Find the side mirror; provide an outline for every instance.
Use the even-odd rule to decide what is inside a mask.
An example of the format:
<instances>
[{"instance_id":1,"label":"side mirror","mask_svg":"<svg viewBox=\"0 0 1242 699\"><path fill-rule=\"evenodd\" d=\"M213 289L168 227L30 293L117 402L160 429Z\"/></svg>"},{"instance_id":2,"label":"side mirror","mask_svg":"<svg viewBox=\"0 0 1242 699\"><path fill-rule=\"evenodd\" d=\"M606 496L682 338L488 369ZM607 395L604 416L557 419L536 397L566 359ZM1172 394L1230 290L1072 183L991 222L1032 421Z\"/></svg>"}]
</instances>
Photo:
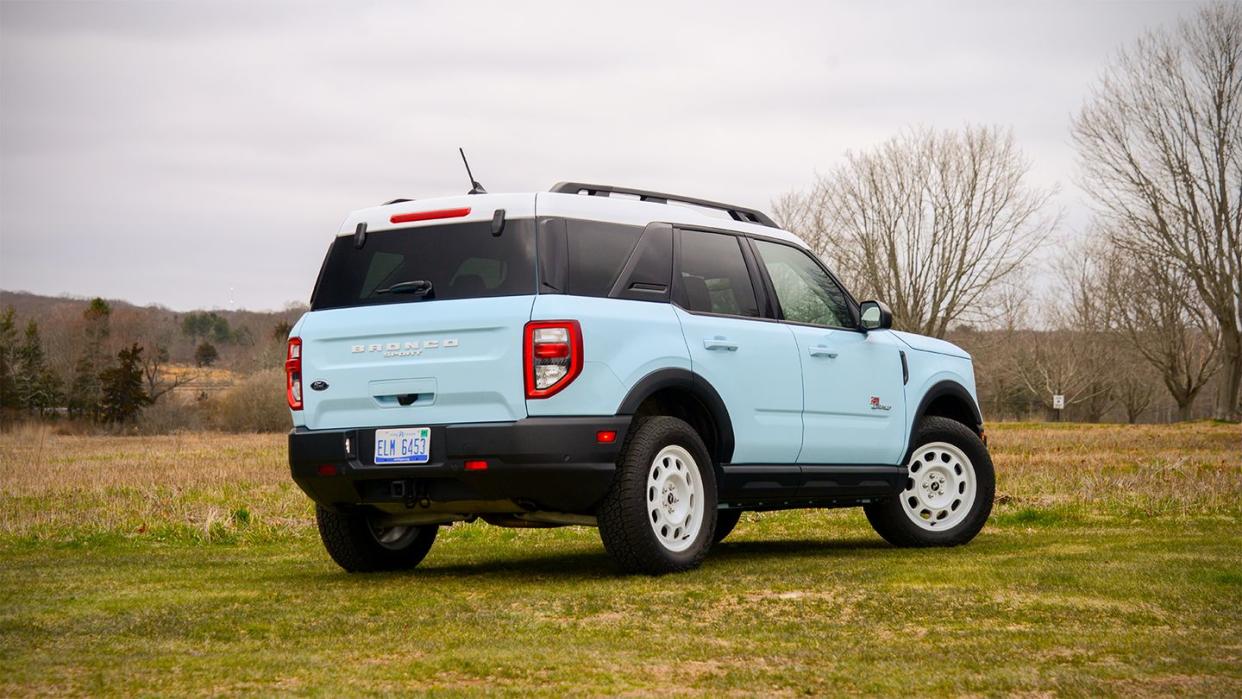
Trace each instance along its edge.
<instances>
[{"instance_id":1,"label":"side mirror","mask_svg":"<svg viewBox=\"0 0 1242 699\"><path fill-rule=\"evenodd\" d=\"M890 308L881 301L871 300L860 304L861 328L866 331L892 328L892 314Z\"/></svg>"}]
</instances>

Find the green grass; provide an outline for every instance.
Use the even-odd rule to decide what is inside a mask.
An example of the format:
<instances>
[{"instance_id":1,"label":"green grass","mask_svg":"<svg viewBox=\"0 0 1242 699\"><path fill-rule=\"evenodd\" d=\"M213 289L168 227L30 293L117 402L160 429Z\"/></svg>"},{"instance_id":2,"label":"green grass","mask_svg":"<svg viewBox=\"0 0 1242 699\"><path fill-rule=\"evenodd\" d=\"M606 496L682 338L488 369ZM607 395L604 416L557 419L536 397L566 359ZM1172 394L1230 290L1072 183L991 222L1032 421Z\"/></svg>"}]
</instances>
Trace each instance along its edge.
<instances>
[{"instance_id":1,"label":"green grass","mask_svg":"<svg viewBox=\"0 0 1242 699\"><path fill-rule=\"evenodd\" d=\"M176 444L176 460L211 467L213 454L243 454L252 439L261 464L248 479L220 483L193 473L66 488L15 473L36 466L16 444L0 442L0 551L0 694L401 694L416 693L607 694L702 693L945 695L1027 693L1084 695L1241 694L1242 686L1242 517L1238 426L1164 428L1160 441L1183 456L1167 457L1133 443L1147 432L1083 430L1077 440L1033 426L994 429L992 439L1006 499L975 543L951 550L896 550L882 543L858 511L750 514L697 572L657 578L617 576L592 529L510 530L475 523L447 528L420 569L404 574L345 576L325 556L311 526L307 504L279 471L279 437L204 437ZM76 444L86 464L99 451L128 447L147 461L172 448L162 440ZM1103 459L1079 481L1049 465L1075 443L1074 459ZM1146 495L1108 490L1100 481L1127 484L1145 468L1161 469ZM1214 474L1205 489L1169 473Z\"/></svg>"}]
</instances>

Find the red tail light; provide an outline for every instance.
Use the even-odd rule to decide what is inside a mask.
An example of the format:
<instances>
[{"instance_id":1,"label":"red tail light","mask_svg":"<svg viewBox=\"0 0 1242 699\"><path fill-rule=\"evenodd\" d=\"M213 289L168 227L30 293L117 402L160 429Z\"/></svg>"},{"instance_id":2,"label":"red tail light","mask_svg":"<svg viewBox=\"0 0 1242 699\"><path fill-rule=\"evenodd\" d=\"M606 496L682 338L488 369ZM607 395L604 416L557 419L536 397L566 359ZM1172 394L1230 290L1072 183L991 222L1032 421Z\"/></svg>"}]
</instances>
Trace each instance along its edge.
<instances>
[{"instance_id":1,"label":"red tail light","mask_svg":"<svg viewBox=\"0 0 1242 699\"><path fill-rule=\"evenodd\" d=\"M303 410L302 367L302 343L299 337L293 337L288 340L286 361L285 365L287 396L287 401L291 410Z\"/></svg>"},{"instance_id":2,"label":"red tail light","mask_svg":"<svg viewBox=\"0 0 1242 699\"><path fill-rule=\"evenodd\" d=\"M527 398L536 399L552 396L566 387L581 373L583 362L583 350L581 330L578 322L573 320L529 322L525 326L523 351L526 394Z\"/></svg>"}]
</instances>

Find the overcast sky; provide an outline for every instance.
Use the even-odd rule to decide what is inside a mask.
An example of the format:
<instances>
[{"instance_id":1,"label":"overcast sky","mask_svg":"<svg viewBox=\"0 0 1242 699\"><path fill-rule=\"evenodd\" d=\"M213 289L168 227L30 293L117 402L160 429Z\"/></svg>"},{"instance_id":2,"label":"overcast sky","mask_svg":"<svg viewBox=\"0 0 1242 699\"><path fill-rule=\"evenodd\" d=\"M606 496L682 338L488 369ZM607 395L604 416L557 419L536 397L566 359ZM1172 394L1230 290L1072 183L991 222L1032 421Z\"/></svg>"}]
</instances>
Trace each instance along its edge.
<instances>
[{"instance_id":1,"label":"overcast sky","mask_svg":"<svg viewBox=\"0 0 1242 699\"><path fill-rule=\"evenodd\" d=\"M469 187L455 149L465 145L477 178L492 192L542 190L559 180L597 181L684 193L768 209L771 199L834 167L848 149L866 149L912 125L957 127L969 122L1008 125L1034 164L1033 182L1061 185L1067 235L1086 224L1086 205L1073 183L1075 162L1067 125L1112 53L1147 29L1168 26L1194 11L1189 3L1055 2L998 3L702 3L680 9L672 3L296 3L29 3L0 0L0 289L102 296L183 309L207 307L272 308L307 299L326 246L347 211L401 196L419 198L462 193Z\"/></svg>"}]
</instances>

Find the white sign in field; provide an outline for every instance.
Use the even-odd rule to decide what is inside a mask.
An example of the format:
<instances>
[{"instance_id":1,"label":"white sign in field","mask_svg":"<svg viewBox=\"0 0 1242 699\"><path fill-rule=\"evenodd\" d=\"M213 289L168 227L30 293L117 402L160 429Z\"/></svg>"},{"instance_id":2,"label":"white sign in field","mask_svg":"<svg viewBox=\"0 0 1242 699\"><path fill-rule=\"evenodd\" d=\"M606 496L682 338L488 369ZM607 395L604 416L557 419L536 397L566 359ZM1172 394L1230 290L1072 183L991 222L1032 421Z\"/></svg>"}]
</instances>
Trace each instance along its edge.
<instances>
[{"instance_id":1,"label":"white sign in field","mask_svg":"<svg viewBox=\"0 0 1242 699\"><path fill-rule=\"evenodd\" d=\"M1053 394L1053 409L1058 410L1064 409L1065 405L1064 394Z\"/></svg>"}]
</instances>

